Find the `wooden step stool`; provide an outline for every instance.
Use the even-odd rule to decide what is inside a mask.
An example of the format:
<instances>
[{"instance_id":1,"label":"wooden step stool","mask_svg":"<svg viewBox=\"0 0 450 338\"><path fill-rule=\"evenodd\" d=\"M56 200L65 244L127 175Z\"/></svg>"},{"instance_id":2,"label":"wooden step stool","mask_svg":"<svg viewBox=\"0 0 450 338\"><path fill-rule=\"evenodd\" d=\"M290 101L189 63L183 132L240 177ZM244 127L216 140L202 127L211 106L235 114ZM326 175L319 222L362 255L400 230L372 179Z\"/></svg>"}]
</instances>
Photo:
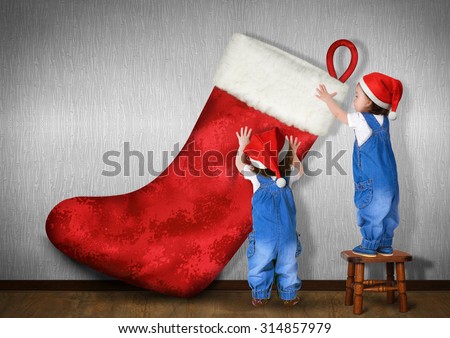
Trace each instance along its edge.
<instances>
[{"instance_id":1,"label":"wooden step stool","mask_svg":"<svg viewBox=\"0 0 450 338\"><path fill-rule=\"evenodd\" d=\"M358 255L349 250L341 252L341 257L348 262L348 268L346 284L345 305L347 306L354 305L353 309L353 313L358 315L362 313L363 299L363 291L382 292L387 292L387 302L391 304L395 302L395 291L398 291L399 312L408 312L405 278L404 262L412 261L412 256L408 253L396 250L395 249L392 256L383 256L379 254L375 257L371 258ZM364 269L366 263L386 263L386 270L387 276L386 280L364 280ZM396 265L396 281L394 281L394 262Z\"/></svg>"}]
</instances>

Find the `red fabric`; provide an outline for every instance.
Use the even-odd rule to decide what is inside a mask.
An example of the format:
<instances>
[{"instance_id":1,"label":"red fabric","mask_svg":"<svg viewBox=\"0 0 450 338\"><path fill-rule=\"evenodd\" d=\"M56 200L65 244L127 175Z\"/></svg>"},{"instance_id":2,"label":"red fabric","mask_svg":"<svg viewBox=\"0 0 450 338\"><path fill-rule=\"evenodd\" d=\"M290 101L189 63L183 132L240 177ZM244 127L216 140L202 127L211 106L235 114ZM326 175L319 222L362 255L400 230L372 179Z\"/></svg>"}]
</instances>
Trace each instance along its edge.
<instances>
[{"instance_id":1,"label":"red fabric","mask_svg":"<svg viewBox=\"0 0 450 338\"><path fill-rule=\"evenodd\" d=\"M396 112L397 107L400 100L402 96L403 91L403 87L401 81L384 74L375 72L368 74L364 75L362 81L367 87L368 91L364 87L362 88L365 93L370 99L376 103L376 99L387 106L381 107L387 109L391 108L392 112Z\"/></svg>"},{"instance_id":2,"label":"red fabric","mask_svg":"<svg viewBox=\"0 0 450 338\"><path fill-rule=\"evenodd\" d=\"M356 46L350 41L345 39L341 39L334 42L329 48L327 52L326 58L327 62L327 67L329 74L333 77L337 79L337 74L334 65L334 56L336 49L342 46L347 47L351 53L351 57L349 65L345 72L339 77L339 80L344 83L345 83L352 74L356 68L358 61L358 52Z\"/></svg>"},{"instance_id":3,"label":"red fabric","mask_svg":"<svg viewBox=\"0 0 450 338\"><path fill-rule=\"evenodd\" d=\"M280 153L284 145L287 141L284 135L279 131L277 127L271 129L260 134L251 134L250 141L244 149L244 153L252 160L256 160L262 163L267 168L276 174L277 179L281 177L279 166L280 158L279 160ZM283 156L281 160L285 157Z\"/></svg>"},{"instance_id":4,"label":"red fabric","mask_svg":"<svg viewBox=\"0 0 450 338\"><path fill-rule=\"evenodd\" d=\"M235 133L243 126L248 126L258 133L277 126L283 134L296 136L302 141L297 155L302 158L318 137L284 124L275 119L248 106L215 86L185 145L169 167L158 177L144 187L126 194L101 197L75 197L62 201L51 210L46 223L46 230L49 239L60 251L77 261L101 272L133 285L171 295L186 297L193 296L208 286L222 270L242 244L251 230L251 208L252 186L238 172L235 166L235 159L238 143ZM215 165L210 165L216 157L220 157ZM209 168L206 160L209 156Z\"/></svg>"}]
</instances>

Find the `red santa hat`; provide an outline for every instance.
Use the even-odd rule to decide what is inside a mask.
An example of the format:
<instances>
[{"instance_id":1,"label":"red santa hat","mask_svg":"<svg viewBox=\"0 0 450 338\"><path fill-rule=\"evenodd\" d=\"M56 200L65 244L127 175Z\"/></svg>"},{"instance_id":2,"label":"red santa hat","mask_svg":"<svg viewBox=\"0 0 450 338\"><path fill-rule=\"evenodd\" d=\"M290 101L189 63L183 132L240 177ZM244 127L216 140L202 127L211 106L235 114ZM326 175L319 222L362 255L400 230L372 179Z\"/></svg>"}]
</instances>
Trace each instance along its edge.
<instances>
[{"instance_id":1,"label":"red santa hat","mask_svg":"<svg viewBox=\"0 0 450 338\"><path fill-rule=\"evenodd\" d=\"M396 111L399 102L402 96L403 88L402 83L398 80L381 73L374 72L364 76L360 82L360 85L365 94L376 104L382 108L387 109L392 109L388 116L390 120L394 120L398 117Z\"/></svg>"},{"instance_id":2,"label":"red santa hat","mask_svg":"<svg viewBox=\"0 0 450 338\"><path fill-rule=\"evenodd\" d=\"M277 127L276 127L260 134L251 134L250 143L245 147L244 152L249 158L252 165L257 168L262 169L269 169L275 173L277 178L276 182L277 186L281 188L286 185L286 181L281 175L278 164L283 161L289 149L289 140L281 133Z\"/></svg>"}]
</instances>

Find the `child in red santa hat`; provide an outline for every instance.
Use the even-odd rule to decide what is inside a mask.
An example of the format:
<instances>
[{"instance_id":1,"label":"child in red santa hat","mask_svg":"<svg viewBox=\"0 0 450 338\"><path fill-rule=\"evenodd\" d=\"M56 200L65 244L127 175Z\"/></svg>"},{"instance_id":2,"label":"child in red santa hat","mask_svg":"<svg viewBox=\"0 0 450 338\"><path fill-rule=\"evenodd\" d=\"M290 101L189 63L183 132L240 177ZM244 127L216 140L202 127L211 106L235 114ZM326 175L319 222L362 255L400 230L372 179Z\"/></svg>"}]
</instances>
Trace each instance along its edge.
<instances>
[{"instance_id":1,"label":"child in red santa hat","mask_svg":"<svg viewBox=\"0 0 450 338\"><path fill-rule=\"evenodd\" d=\"M380 73L371 73L364 76L357 86L354 101L354 108L356 112L348 113L341 108L333 99L336 93L329 93L323 84L319 85L316 97L325 102L330 110L337 119L353 128L355 135L355 139L353 155L353 175L355 187L354 201L357 208L357 222L363 238L361 244L353 249L353 253L368 257L374 257L378 254L388 256L393 254L392 244L395 230L399 223L398 205L399 201L399 189L396 163L390 140L389 121L397 118L396 110L403 91L402 83L398 80Z\"/></svg>"},{"instance_id":2,"label":"child in red santa hat","mask_svg":"<svg viewBox=\"0 0 450 338\"><path fill-rule=\"evenodd\" d=\"M252 305L257 306L265 305L270 297L272 285L275 279L279 296L287 306L296 305L300 300L297 293L301 286L301 281L298 276L298 267L297 258L301 252L301 245L299 236L296 230L296 210L291 188L292 184L300 178L303 173L303 168L296 154L300 143L291 136L289 139L281 133L277 127L257 135L251 135L251 130L246 127L236 133L239 143L239 147L236 159L236 166L243 175L253 183L252 212L253 230L249 236L249 246L247 251L248 263L248 281L252 291ZM246 163L247 156L252 165Z\"/></svg>"}]
</instances>

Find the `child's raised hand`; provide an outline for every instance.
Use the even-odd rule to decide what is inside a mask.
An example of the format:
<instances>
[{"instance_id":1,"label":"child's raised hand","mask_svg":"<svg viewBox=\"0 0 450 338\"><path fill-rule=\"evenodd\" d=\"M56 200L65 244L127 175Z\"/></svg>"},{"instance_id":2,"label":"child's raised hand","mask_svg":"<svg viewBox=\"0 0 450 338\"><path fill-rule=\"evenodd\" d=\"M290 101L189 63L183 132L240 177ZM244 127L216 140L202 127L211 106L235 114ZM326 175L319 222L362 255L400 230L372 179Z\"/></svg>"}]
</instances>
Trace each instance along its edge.
<instances>
[{"instance_id":1,"label":"child's raised hand","mask_svg":"<svg viewBox=\"0 0 450 338\"><path fill-rule=\"evenodd\" d=\"M333 97L337 95L337 92L331 93L332 94L328 93L328 92L324 84L320 84L319 87L316 88L317 93L315 96L319 99L325 102L328 100L332 99Z\"/></svg>"},{"instance_id":2,"label":"child's raised hand","mask_svg":"<svg viewBox=\"0 0 450 338\"><path fill-rule=\"evenodd\" d=\"M247 126L246 125L245 130L242 126L240 130L240 135L237 131L236 133L239 143L239 145L241 148L246 146L250 141L251 131L252 131L251 127L249 130Z\"/></svg>"},{"instance_id":3,"label":"child's raised hand","mask_svg":"<svg viewBox=\"0 0 450 338\"><path fill-rule=\"evenodd\" d=\"M296 154L299 147L301 143L296 136L295 138L291 135L288 139L286 135L286 137L290 143L293 153Z\"/></svg>"}]
</instances>

